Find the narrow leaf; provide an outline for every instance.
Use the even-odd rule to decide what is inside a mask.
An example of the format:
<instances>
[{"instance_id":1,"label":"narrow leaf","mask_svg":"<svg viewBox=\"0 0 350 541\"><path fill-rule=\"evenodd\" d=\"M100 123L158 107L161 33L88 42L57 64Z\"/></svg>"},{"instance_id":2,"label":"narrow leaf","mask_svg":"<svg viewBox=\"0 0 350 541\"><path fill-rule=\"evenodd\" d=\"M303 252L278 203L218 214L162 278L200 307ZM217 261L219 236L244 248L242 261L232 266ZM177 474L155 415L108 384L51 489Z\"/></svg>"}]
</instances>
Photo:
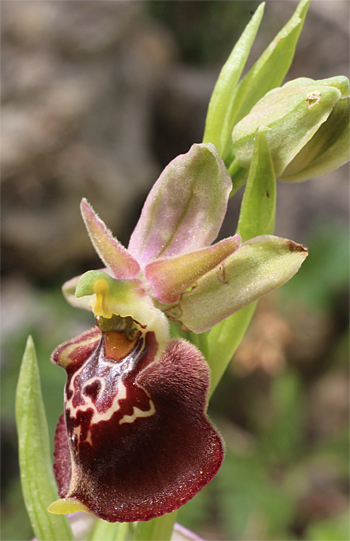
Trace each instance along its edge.
<instances>
[{"instance_id":1,"label":"narrow leaf","mask_svg":"<svg viewBox=\"0 0 350 541\"><path fill-rule=\"evenodd\" d=\"M276 87L280 86L292 62L296 46L306 15L311 0L301 0L295 12L289 21L277 35L254 65L244 77L236 88L233 98L230 105L230 115L226 118L230 118L230 130L232 130L235 124L245 116L246 116L258 100L262 98L267 92ZM222 150L220 155L225 161L226 155L231 151L232 143L227 139L226 148Z\"/></svg>"},{"instance_id":2,"label":"narrow leaf","mask_svg":"<svg viewBox=\"0 0 350 541\"><path fill-rule=\"evenodd\" d=\"M46 510L50 503L57 498L57 489L52 470L49 436L41 391L40 379L34 345L31 337L28 337L27 343L20 372L16 395L16 416L19 444L19 458L22 486L25 503L36 537L40 541L66 541L74 539L69 523L66 517L51 514Z\"/></svg>"},{"instance_id":3,"label":"narrow leaf","mask_svg":"<svg viewBox=\"0 0 350 541\"><path fill-rule=\"evenodd\" d=\"M240 188L244 185L247 179L248 170L238 165L237 161L234 158L228 166L228 170L231 176L232 182L232 189L230 193L230 198L235 195Z\"/></svg>"},{"instance_id":4,"label":"narrow leaf","mask_svg":"<svg viewBox=\"0 0 350 541\"><path fill-rule=\"evenodd\" d=\"M276 182L273 165L266 139L265 134L261 132L257 132L255 139L255 143L253 155L243 199L242 201L237 231L242 236L242 242L260 235L273 234L274 230L276 209Z\"/></svg>"},{"instance_id":5,"label":"narrow leaf","mask_svg":"<svg viewBox=\"0 0 350 541\"><path fill-rule=\"evenodd\" d=\"M254 152L242 203L237 231L241 234L243 241L264 234L273 234L276 209L276 181L272 162L264 133L258 132L256 136ZM209 348L208 363L211 369L211 393L214 391L232 357L245 333L254 314L257 303L256 301L226 319L211 330L208 337Z\"/></svg>"},{"instance_id":6,"label":"narrow leaf","mask_svg":"<svg viewBox=\"0 0 350 541\"><path fill-rule=\"evenodd\" d=\"M221 156L224 149L232 131L230 116L232 116L232 109L231 104L234 91L242 72L260 24L263 15L264 3L259 6L251 20L233 49L227 61L223 67L220 74L211 97L208 110L203 141L213 143Z\"/></svg>"}]
</instances>

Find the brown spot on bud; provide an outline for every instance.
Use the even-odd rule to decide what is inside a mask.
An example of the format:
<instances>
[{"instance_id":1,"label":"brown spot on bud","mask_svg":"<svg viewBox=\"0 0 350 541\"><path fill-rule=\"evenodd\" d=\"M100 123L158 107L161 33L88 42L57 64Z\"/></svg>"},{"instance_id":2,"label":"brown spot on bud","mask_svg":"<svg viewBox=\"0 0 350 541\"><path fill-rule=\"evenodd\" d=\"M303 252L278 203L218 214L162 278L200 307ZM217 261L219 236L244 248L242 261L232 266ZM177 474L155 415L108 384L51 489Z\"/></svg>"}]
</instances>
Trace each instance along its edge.
<instances>
[{"instance_id":1,"label":"brown spot on bud","mask_svg":"<svg viewBox=\"0 0 350 541\"><path fill-rule=\"evenodd\" d=\"M321 99L321 95L319 91L314 91L308 95L306 99L307 107L310 108L319 103L320 99Z\"/></svg>"},{"instance_id":2,"label":"brown spot on bud","mask_svg":"<svg viewBox=\"0 0 350 541\"><path fill-rule=\"evenodd\" d=\"M225 262L223 262L219 264L216 269L216 274L219 281L220 282L223 284L228 284L228 280L226 278L226 273Z\"/></svg>"},{"instance_id":3,"label":"brown spot on bud","mask_svg":"<svg viewBox=\"0 0 350 541\"><path fill-rule=\"evenodd\" d=\"M286 247L288 248L290 252L304 252L308 253L308 249L305 245L294 242L290 240L289 239L286 243Z\"/></svg>"}]
</instances>

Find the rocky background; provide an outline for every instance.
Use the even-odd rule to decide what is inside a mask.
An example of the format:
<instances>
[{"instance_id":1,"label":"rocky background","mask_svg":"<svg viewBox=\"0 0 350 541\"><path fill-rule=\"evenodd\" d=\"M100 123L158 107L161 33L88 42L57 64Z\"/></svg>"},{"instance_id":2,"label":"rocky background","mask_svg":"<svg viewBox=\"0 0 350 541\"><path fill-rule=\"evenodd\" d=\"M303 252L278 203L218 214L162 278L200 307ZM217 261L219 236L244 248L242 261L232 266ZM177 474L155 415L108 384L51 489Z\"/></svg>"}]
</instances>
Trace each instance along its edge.
<instances>
[{"instance_id":1,"label":"rocky background","mask_svg":"<svg viewBox=\"0 0 350 541\"><path fill-rule=\"evenodd\" d=\"M71 276L100 266L85 231L79 212L79 201L85 196L120 240L126 245L147 193L164 166L179 153L187 152L192 143L201 141L208 102L221 66L259 3L252 1L63 1L2 1L2 287L4 414L3 420L4 508L9 520L5 539L30 539L18 528L19 489L11 474L18 475L13 410L14 391L25 334L32 331L42 343L42 361L56 343L72 336L87 324L69 313L58 298L60 285ZM276 233L310 245L315 256L303 277L290 290L290 297L303 297L307 306L290 309L289 316L280 314L287 301L279 298L264 305L252 331L236 355L231 384L238 394L237 406L228 405L226 411L214 400L213 408L236 457L246 448L248 454L261 443L256 426L252 427L244 405L259 388L267 411L271 387L291 364L302 382L311 382L305 432L316 439L342 433L347 417L347 374L342 363L347 317L347 270L348 170L347 165L330 175L299 185L279 184ZM349 3L345 0L322 0L312 3L288 79L305 76L317 79L349 73ZM209 523L199 503L187 521L209 539L273 539L284 531L274 534L259 511L246 519L245 526L230 525L230 516L243 497L231 495L230 505L209 505L212 492L208 492ZM290 523L301 540L312 517L327 519L341 513L347 500L343 477L331 468L325 479L311 476L310 485L296 501L301 511ZM265 16L248 65L252 64L295 10L296 1L267 1ZM234 233L241 194L230 201L230 208L221 236ZM57 372L46 380L48 396ZM325 485L326 496L320 497L317 482ZM232 462L233 476L237 478L236 462ZM329 356L341 359L333 366ZM282 476L277 464L273 475ZM52 421L60 414L53 410ZM304 400L305 388L299 396Z\"/></svg>"},{"instance_id":2,"label":"rocky background","mask_svg":"<svg viewBox=\"0 0 350 541\"><path fill-rule=\"evenodd\" d=\"M2 6L2 82L2 253L3 271L7 276L16 272L44 282L62 274L69 276L71 267L82 266L93 254L77 209L83 195L89 200L122 241L127 242L145 196L162 168L179 153L186 152L191 144L201 140L208 101L220 67L257 4L253 2L118 2L97 1L69 2L3 1ZM316 1L312 6L289 77L308 76L316 79L346 73L348 69L348 1ZM323 213L347 216L347 172L345 168L330 177L298 187L281 186L278 233L297 237L311 217ZM256 57L294 10L295 2L268 2L264 23L252 56Z\"/></svg>"}]
</instances>

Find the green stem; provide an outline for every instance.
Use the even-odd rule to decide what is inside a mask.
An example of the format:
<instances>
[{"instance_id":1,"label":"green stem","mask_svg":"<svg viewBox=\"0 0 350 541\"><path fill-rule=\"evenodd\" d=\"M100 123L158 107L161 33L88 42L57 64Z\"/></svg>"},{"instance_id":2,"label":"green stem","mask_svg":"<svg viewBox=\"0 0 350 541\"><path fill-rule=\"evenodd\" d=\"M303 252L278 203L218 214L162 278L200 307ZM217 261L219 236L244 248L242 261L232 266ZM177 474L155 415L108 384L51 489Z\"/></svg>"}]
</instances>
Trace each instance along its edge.
<instances>
[{"instance_id":1,"label":"green stem","mask_svg":"<svg viewBox=\"0 0 350 541\"><path fill-rule=\"evenodd\" d=\"M137 523L134 541L170 541L172 535L173 529L177 514L177 510L170 513L168 513L159 517L146 522L141 522L141 521Z\"/></svg>"},{"instance_id":2,"label":"green stem","mask_svg":"<svg viewBox=\"0 0 350 541\"><path fill-rule=\"evenodd\" d=\"M209 355L207 359L211 372L211 382L210 395L213 393L234 353L244 335L253 316L257 303L254 302L228 318L211 330L209 336Z\"/></svg>"},{"instance_id":3,"label":"green stem","mask_svg":"<svg viewBox=\"0 0 350 541\"><path fill-rule=\"evenodd\" d=\"M208 358L209 352L208 334L209 333L206 332L199 334L192 333L189 333L188 339L200 350L205 358L206 359Z\"/></svg>"},{"instance_id":4,"label":"green stem","mask_svg":"<svg viewBox=\"0 0 350 541\"><path fill-rule=\"evenodd\" d=\"M229 164L228 170L231 176L232 182L232 189L230 193L230 198L237 193L237 192L244 184L246 182L248 171L242 167L234 160Z\"/></svg>"},{"instance_id":5,"label":"green stem","mask_svg":"<svg viewBox=\"0 0 350 541\"><path fill-rule=\"evenodd\" d=\"M134 537L135 528L134 524L130 523L110 523L101 519L97 520L91 536L89 541L133 541Z\"/></svg>"},{"instance_id":6,"label":"green stem","mask_svg":"<svg viewBox=\"0 0 350 541\"><path fill-rule=\"evenodd\" d=\"M185 331L181 329L181 323L177 322L171 322L171 334L172 338L180 337L185 339L189 341L193 344L202 352L203 355L207 360L209 352L208 333L206 332L198 334L189 331Z\"/></svg>"}]
</instances>

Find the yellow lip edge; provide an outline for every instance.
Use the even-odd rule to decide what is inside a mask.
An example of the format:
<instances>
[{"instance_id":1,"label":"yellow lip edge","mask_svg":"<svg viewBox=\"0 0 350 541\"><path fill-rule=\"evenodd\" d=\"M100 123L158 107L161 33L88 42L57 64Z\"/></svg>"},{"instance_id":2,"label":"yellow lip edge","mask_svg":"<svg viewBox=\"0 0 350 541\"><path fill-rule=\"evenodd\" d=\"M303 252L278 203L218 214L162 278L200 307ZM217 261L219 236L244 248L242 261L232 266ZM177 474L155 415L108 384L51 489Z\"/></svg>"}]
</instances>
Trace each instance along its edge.
<instances>
[{"instance_id":1,"label":"yellow lip edge","mask_svg":"<svg viewBox=\"0 0 350 541\"><path fill-rule=\"evenodd\" d=\"M59 499L50 504L47 510L51 513L54 514L60 515L72 513L80 511L84 511L85 512L90 513L86 506L77 500L72 498L65 498L63 499Z\"/></svg>"}]
</instances>

